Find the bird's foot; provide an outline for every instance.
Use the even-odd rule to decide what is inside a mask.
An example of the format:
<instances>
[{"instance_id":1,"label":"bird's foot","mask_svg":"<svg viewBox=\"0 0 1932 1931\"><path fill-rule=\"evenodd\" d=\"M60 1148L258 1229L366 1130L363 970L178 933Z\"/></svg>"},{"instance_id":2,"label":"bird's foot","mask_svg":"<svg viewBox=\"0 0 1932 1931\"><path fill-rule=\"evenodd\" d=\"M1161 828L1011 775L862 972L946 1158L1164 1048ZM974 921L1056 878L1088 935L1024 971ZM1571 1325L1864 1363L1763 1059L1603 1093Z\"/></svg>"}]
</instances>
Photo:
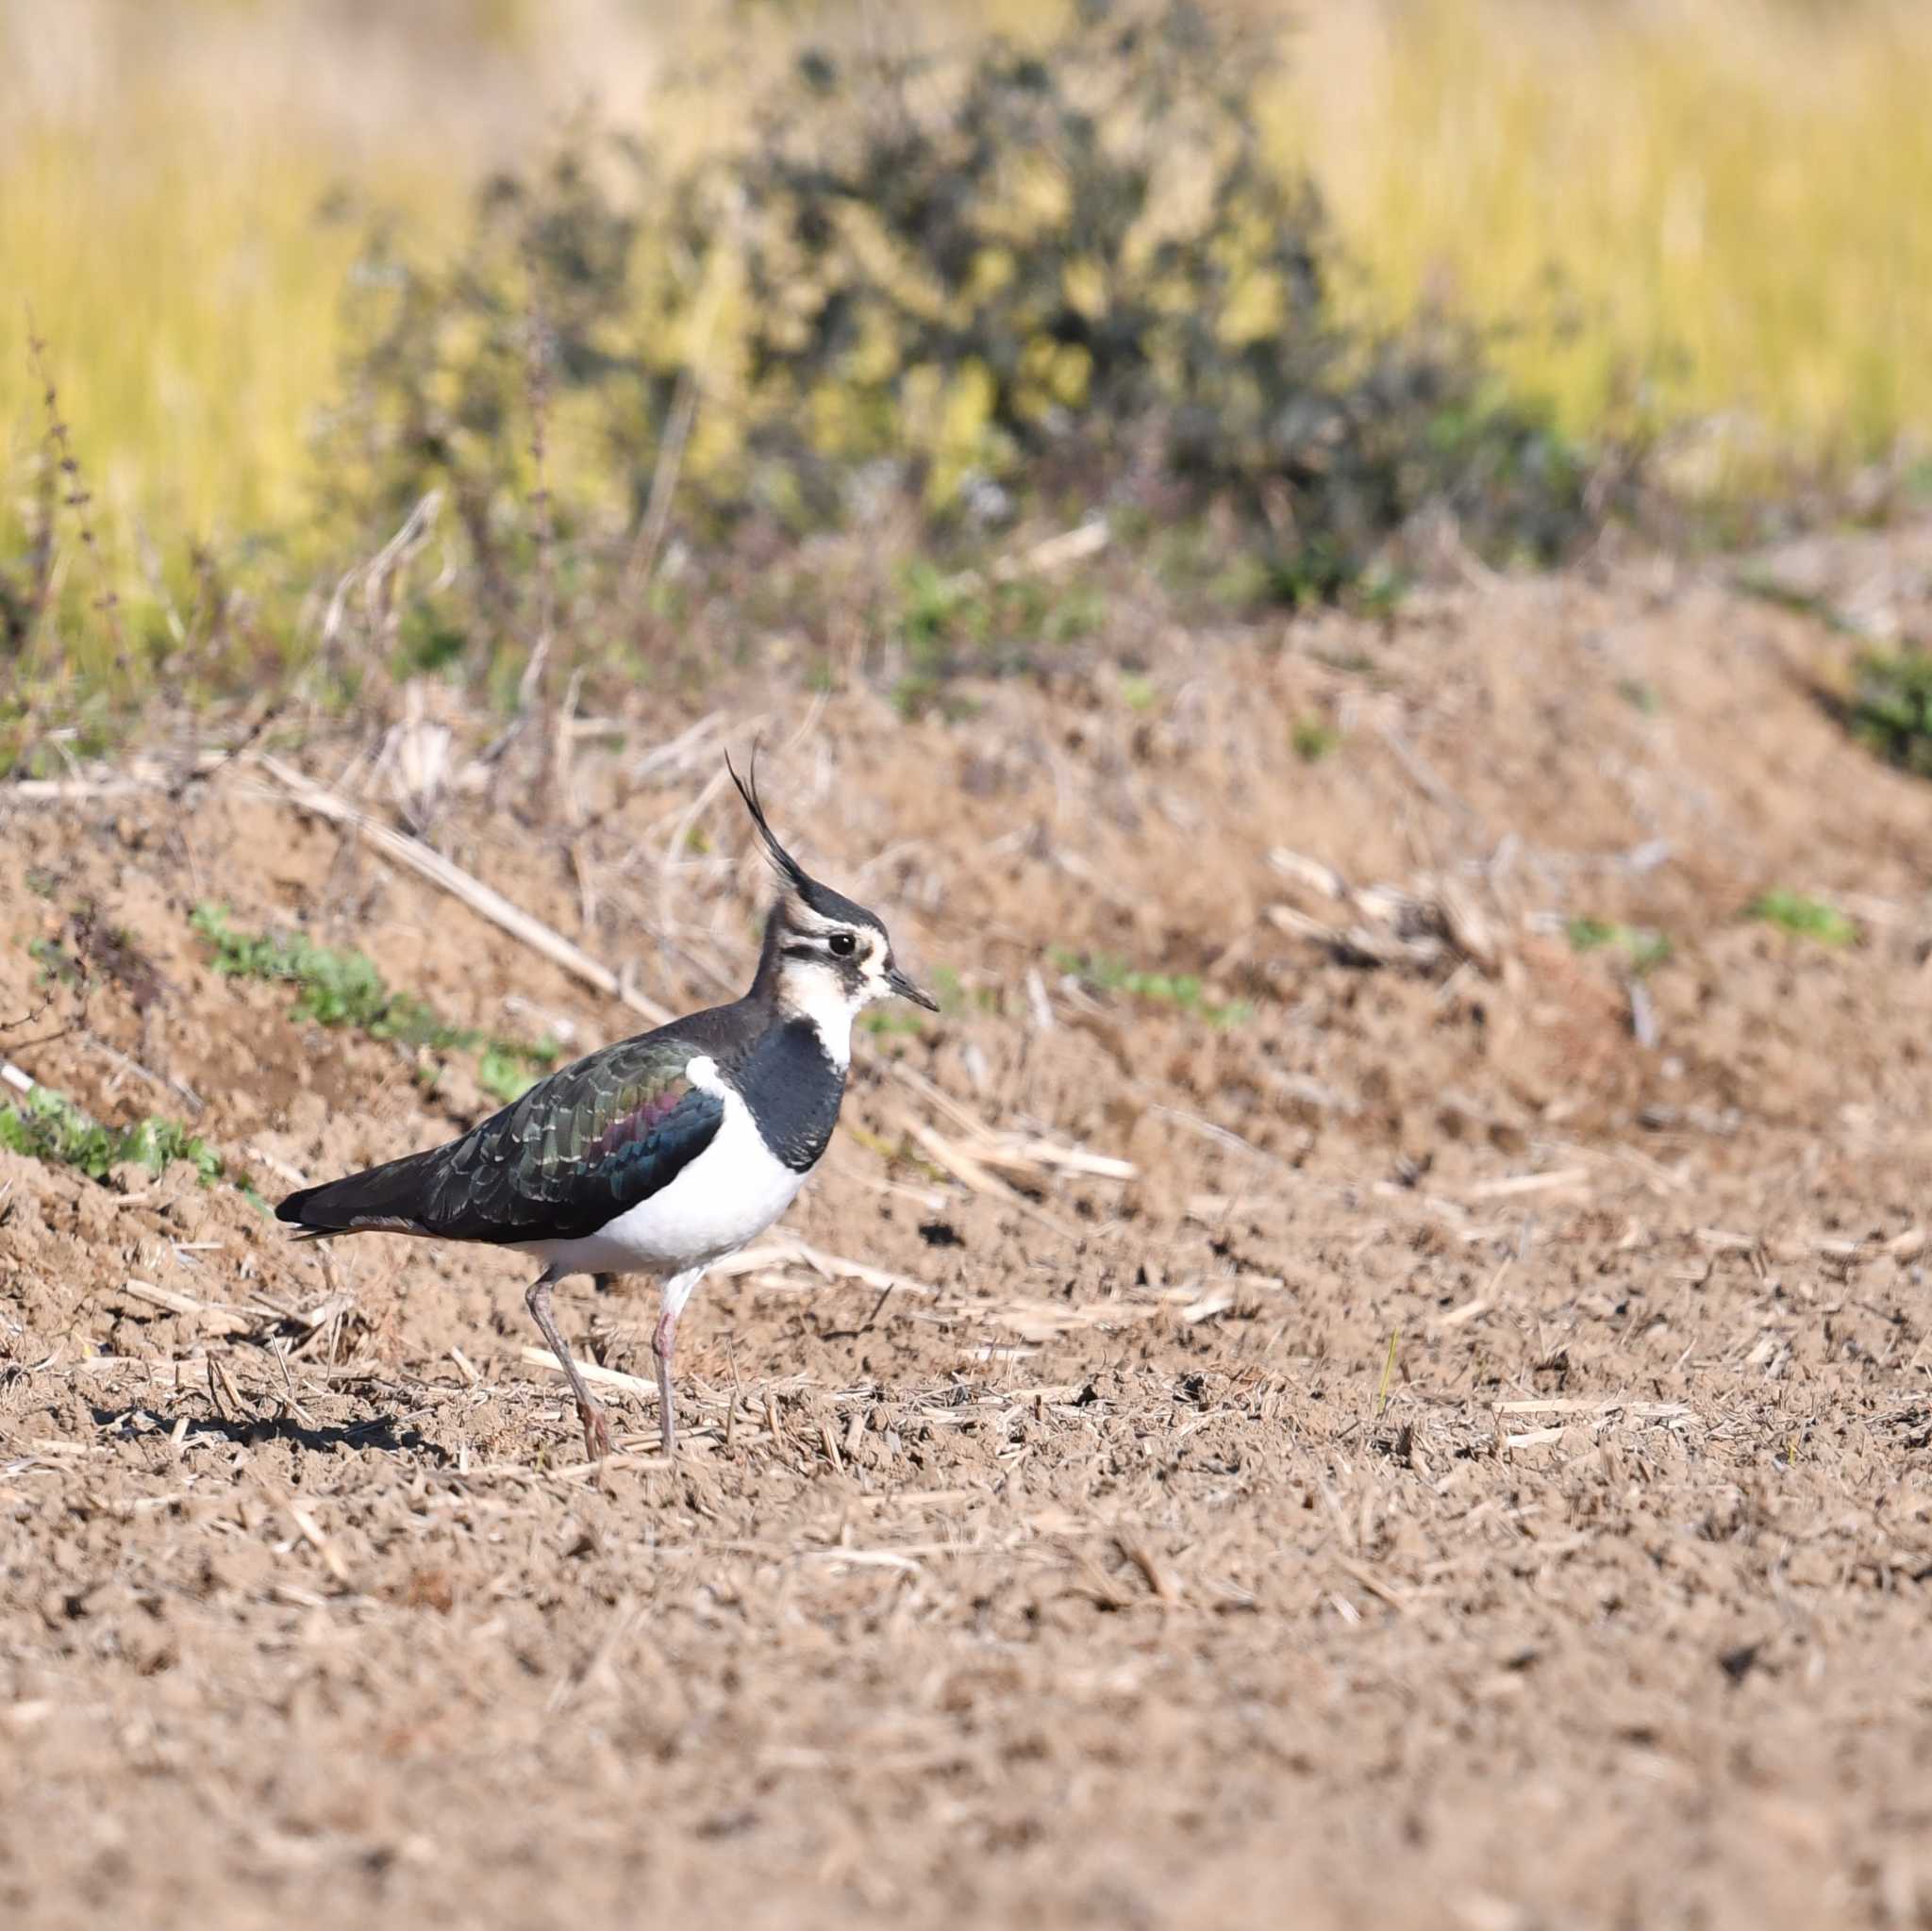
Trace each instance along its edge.
<instances>
[{"instance_id":1,"label":"bird's foot","mask_svg":"<svg viewBox=\"0 0 1932 1931\"><path fill-rule=\"evenodd\" d=\"M578 1415L583 1428L588 1457L597 1462L613 1455L613 1444L605 1410L595 1404L579 1405Z\"/></svg>"}]
</instances>

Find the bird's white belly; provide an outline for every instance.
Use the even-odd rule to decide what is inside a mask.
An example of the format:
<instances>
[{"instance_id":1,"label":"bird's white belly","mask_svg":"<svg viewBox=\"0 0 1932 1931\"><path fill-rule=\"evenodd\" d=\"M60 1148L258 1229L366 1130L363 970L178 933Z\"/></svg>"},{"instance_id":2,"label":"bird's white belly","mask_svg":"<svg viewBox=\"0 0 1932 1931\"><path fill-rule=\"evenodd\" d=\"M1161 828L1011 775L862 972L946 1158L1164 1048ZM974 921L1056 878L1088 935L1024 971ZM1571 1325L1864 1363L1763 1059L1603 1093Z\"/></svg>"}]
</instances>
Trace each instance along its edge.
<instances>
[{"instance_id":1,"label":"bird's white belly","mask_svg":"<svg viewBox=\"0 0 1932 1931\"><path fill-rule=\"evenodd\" d=\"M741 1099L727 1091L724 1118L712 1141L665 1187L591 1235L574 1240L529 1242L524 1249L559 1273L658 1273L719 1259L758 1236L786 1210L807 1176L784 1165L766 1146Z\"/></svg>"}]
</instances>

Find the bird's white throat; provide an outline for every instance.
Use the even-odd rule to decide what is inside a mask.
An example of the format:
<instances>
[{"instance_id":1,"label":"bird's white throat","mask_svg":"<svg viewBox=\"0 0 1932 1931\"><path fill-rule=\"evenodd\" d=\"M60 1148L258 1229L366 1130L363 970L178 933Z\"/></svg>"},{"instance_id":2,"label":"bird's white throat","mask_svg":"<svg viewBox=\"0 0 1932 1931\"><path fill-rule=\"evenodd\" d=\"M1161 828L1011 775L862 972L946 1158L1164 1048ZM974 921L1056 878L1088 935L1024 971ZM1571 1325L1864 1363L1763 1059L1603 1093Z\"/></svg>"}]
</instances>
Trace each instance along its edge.
<instances>
[{"instance_id":1,"label":"bird's white throat","mask_svg":"<svg viewBox=\"0 0 1932 1931\"><path fill-rule=\"evenodd\" d=\"M859 1007L837 974L812 965L787 972L779 985L779 1006L788 1017L801 1018L811 1024L828 1058L842 1072L850 1063L852 1024Z\"/></svg>"}]
</instances>

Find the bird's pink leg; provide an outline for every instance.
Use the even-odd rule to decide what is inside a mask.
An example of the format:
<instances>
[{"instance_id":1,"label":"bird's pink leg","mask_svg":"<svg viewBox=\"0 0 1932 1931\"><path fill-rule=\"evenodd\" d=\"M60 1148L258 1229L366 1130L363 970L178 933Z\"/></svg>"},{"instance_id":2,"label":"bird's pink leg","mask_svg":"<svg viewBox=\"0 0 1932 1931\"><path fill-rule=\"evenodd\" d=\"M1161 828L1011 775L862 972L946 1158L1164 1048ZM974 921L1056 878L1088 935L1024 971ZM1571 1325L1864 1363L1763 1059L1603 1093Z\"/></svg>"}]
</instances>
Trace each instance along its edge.
<instances>
[{"instance_id":1,"label":"bird's pink leg","mask_svg":"<svg viewBox=\"0 0 1932 1931\"><path fill-rule=\"evenodd\" d=\"M606 1413L590 1390L557 1326L551 1310L552 1276L546 1272L526 1292L526 1306L566 1374L575 1397L579 1421L583 1428L588 1457L595 1462L612 1454L612 1444Z\"/></svg>"},{"instance_id":2,"label":"bird's pink leg","mask_svg":"<svg viewBox=\"0 0 1932 1931\"><path fill-rule=\"evenodd\" d=\"M668 1306L661 1314L653 1336L653 1349L656 1357L660 1402L660 1430L662 1449L667 1457L675 1456L676 1437L672 1379L672 1370L675 1352L677 1313Z\"/></svg>"},{"instance_id":3,"label":"bird's pink leg","mask_svg":"<svg viewBox=\"0 0 1932 1931\"><path fill-rule=\"evenodd\" d=\"M663 1451L668 1458L675 1454L676 1435L672 1377L678 1318L706 1270L702 1265L676 1274L664 1283L660 1318L654 1332L653 1348L657 1361L660 1404L660 1433Z\"/></svg>"}]
</instances>

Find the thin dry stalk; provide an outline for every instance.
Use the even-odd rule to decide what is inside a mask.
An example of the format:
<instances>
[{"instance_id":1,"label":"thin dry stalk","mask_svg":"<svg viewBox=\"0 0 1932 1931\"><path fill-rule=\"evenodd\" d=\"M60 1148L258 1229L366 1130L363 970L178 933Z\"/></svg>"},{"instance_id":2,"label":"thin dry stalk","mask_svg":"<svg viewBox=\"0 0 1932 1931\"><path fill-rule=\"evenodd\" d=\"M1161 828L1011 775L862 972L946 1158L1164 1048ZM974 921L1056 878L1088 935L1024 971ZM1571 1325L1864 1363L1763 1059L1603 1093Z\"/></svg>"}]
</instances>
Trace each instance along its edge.
<instances>
[{"instance_id":1,"label":"thin dry stalk","mask_svg":"<svg viewBox=\"0 0 1932 1931\"><path fill-rule=\"evenodd\" d=\"M1622 1397L1552 1397L1516 1400L1493 1404L1494 1412L1501 1415L1546 1415L1550 1414L1602 1415L1623 1413L1636 1420L1652 1421L1677 1419L1694 1414L1688 1405L1676 1402L1633 1402Z\"/></svg>"},{"instance_id":2,"label":"thin dry stalk","mask_svg":"<svg viewBox=\"0 0 1932 1931\"><path fill-rule=\"evenodd\" d=\"M1427 799L1467 820L1474 820L1475 813L1440 776L1421 755L1392 724L1383 724L1381 734L1403 772Z\"/></svg>"},{"instance_id":3,"label":"thin dry stalk","mask_svg":"<svg viewBox=\"0 0 1932 1931\"><path fill-rule=\"evenodd\" d=\"M272 1346L271 1351L277 1364L282 1378L288 1409L299 1425L312 1429L316 1426L315 1419L301 1403L290 1363L291 1349L285 1340Z\"/></svg>"},{"instance_id":4,"label":"thin dry stalk","mask_svg":"<svg viewBox=\"0 0 1932 1931\"><path fill-rule=\"evenodd\" d=\"M392 606L391 588L402 568L421 550L433 532L441 506L441 491L432 489L422 496L389 541L373 557L350 569L340 578L325 612L320 639L324 650L331 650L341 636L349 598L359 588L363 596L365 646L375 641Z\"/></svg>"},{"instance_id":5,"label":"thin dry stalk","mask_svg":"<svg viewBox=\"0 0 1932 1931\"><path fill-rule=\"evenodd\" d=\"M1464 1197L1472 1202L1515 1197L1536 1192L1567 1189L1588 1185L1591 1170L1574 1167L1546 1172L1511 1175L1475 1183L1463 1190Z\"/></svg>"},{"instance_id":6,"label":"thin dry stalk","mask_svg":"<svg viewBox=\"0 0 1932 1931\"><path fill-rule=\"evenodd\" d=\"M616 1683L612 1666L619 1650L641 1620L642 1608L638 1597L626 1592L613 1609L604 1636L580 1671L561 1678L547 1700L547 1712L553 1716L565 1711L587 1688Z\"/></svg>"},{"instance_id":7,"label":"thin dry stalk","mask_svg":"<svg viewBox=\"0 0 1932 1931\"><path fill-rule=\"evenodd\" d=\"M724 710L714 710L667 742L655 747L637 760L629 772L633 782L641 782L646 776L661 772L668 774L684 770L698 750L707 746L713 735L732 722ZM762 719L756 713L752 718L741 721L741 728L755 730Z\"/></svg>"},{"instance_id":8,"label":"thin dry stalk","mask_svg":"<svg viewBox=\"0 0 1932 1931\"><path fill-rule=\"evenodd\" d=\"M675 887L685 866L683 856L698 820L728 781L728 773L723 767L713 772L676 822L666 845L659 870L658 925L666 934L677 930L674 908Z\"/></svg>"},{"instance_id":9,"label":"thin dry stalk","mask_svg":"<svg viewBox=\"0 0 1932 1931\"><path fill-rule=\"evenodd\" d=\"M110 576L90 511L92 499L73 449L69 428L59 410L58 388L48 363L46 342L36 333L29 314L27 346L35 376L42 389L46 425L46 439L59 471L62 506L74 514L83 547L99 590L93 607L105 623L118 660L125 658L125 643L120 618L120 599Z\"/></svg>"},{"instance_id":10,"label":"thin dry stalk","mask_svg":"<svg viewBox=\"0 0 1932 1931\"><path fill-rule=\"evenodd\" d=\"M918 1120L908 1112L901 1112L900 1123L905 1131L938 1164L973 1190L987 1194L1037 1220L1068 1240L1078 1240L1078 1231L989 1172L972 1155Z\"/></svg>"},{"instance_id":11,"label":"thin dry stalk","mask_svg":"<svg viewBox=\"0 0 1932 1931\"><path fill-rule=\"evenodd\" d=\"M553 500L546 473L550 338L539 307L534 302L528 325L525 373L530 418L530 452L533 467L533 483L528 507L534 530L537 563L535 574L536 610L535 638L519 687L517 708L520 719L543 701L545 675L555 641L556 582L556 530ZM554 728L544 731L541 784L548 786L558 732Z\"/></svg>"},{"instance_id":12,"label":"thin dry stalk","mask_svg":"<svg viewBox=\"0 0 1932 1931\"><path fill-rule=\"evenodd\" d=\"M725 292L725 277L720 266L736 253L729 229L708 265L706 287L692 319L691 331L662 441L658 453L645 510L622 579L619 607L629 609L650 586L669 526L686 449L703 394L699 368L708 349ZM737 209L730 227L735 229Z\"/></svg>"},{"instance_id":13,"label":"thin dry stalk","mask_svg":"<svg viewBox=\"0 0 1932 1931\"><path fill-rule=\"evenodd\" d=\"M1105 519L1096 517L1038 542L1019 554L1000 558L985 572L970 569L943 578L941 588L949 593L966 593L985 588L989 580L1001 585L1024 577L1048 574L1090 558L1106 549L1110 540L1110 528Z\"/></svg>"},{"instance_id":14,"label":"thin dry stalk","mask_svg":"<svg viewBox=\"0 0 1932 1931\"><path fill-rule=\"evenodd\" d=\"M293 1523L301 1539L312 1548L336 1584L344 1589L349 1588L350 1576L348 1566L340 1550L321 1526L311 1505L295 1499L278 1489L271 1489L269 1492L276 1506L286 1513Z\"/></svg>"},{"instance_id":15,"label":"thin dry stalk","mask_svg":"<svg viewBox=\"0 0 1932 1931\"><path fill-rule=\"evenodd\" d=\"M160 1075L94 1034L90 1033L83 1036L89 1047L123 1073L139 1078L154 1090L174 1093L197 1115L205 1110L205 1103L197 1093L182 1080Z\"/></svg>"}]
</instances>

